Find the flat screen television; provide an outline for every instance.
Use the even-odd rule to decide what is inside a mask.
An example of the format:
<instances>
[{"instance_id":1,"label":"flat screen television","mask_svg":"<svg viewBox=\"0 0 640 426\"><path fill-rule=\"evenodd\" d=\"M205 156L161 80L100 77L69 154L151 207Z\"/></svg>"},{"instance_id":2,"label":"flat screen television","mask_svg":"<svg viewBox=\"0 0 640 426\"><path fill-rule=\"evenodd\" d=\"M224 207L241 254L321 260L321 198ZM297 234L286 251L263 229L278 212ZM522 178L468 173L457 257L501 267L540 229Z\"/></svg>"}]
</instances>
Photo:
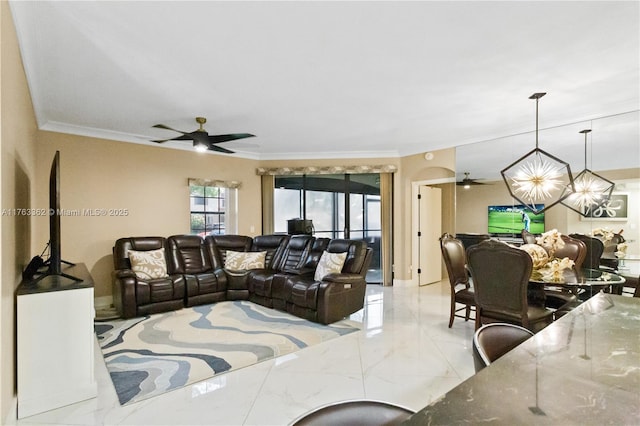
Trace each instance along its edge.
<instances>
[{"instance_id":1,"label":"flat screen television","mask_svg":"<svg viewBox=\"0 0 640 426\"><path fill-rule=\"evenodd\" d=\"M488 233L494 236L519 236L522 230L527 229L530 233L539 234L545 232L545 212L536 214L524 205L516 204L518 205L492 205L488 206ZM543 209L545 205L537 204L535 206L537 210Z\"/></svg>"},{"instance_id":2,"label":"flat screen television","mask_svg":"<svg viewBox=\"0 0 640 426\"><path fill-rule=\"evenodd\" d=\"M46 267L34 280L35 283L49 277L53 277L53 281L59 283L58 277L64 277L76 281L81 281L83 280L73 276L62 272L62 262L72 266L74 264L61 259L61 219L60 196L60 152L56 151L51 168L49 180L49 241L47 245L49 256L46 261L42 261L42 265Z\"/></svg>"}]
</instances>

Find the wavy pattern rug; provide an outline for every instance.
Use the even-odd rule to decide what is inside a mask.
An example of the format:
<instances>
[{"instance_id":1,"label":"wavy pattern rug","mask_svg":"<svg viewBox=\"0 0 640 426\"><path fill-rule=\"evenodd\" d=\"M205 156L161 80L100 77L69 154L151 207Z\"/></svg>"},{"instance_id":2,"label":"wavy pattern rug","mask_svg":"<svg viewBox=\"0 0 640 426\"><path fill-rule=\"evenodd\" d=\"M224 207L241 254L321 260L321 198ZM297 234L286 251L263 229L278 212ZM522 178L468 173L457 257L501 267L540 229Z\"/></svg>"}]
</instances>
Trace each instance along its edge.
<instances>
[{"instance_id":1,"label":"wavy pattern rug","mask_svg":"<svg viewBox=\"0 0 640 426\"><path fill-rule=\"evenodd\" d=\"M282 355L359 330L357 322L345 320L329 325L318 324L246 301L228 301L127 320L102 321L94 324L99 343L109 372L121 404L125 405L158 395L219 374L244 367Z\"/></svg>"}]
</instances>

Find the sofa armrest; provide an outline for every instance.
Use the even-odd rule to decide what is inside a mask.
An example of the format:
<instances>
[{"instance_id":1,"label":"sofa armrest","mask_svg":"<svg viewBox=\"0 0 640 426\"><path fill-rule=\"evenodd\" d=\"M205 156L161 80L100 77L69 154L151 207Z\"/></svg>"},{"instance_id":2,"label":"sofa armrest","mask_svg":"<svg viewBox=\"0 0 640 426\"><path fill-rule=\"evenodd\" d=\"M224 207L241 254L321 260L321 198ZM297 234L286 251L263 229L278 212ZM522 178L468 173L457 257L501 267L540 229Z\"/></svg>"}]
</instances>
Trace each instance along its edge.
<instances>
[{"instance_id":1,"label":"sofa armrest","mask_svg":"<svg viewBox=\"0 0 640 426\"><path fill-rule=\"evenodd\" d=\"M342 319L347 316L363 308L366 289L366 281L360 274L342 273L328 274L320 283L318 288L317 305L317 316L318 322L325 324L329 324Z\"/></svg>"},{"instance_id":2,"label":"sofa armrest","mask_svg":"<svg viewBox=\"0 0 640 426\"><path fill-rule=\"evenodd\" d=\"M134 272L128 269L114 270L112 274L113 294L113 303L119 315L123 318L131 318L135 317L137 313L136 302L136 292L137 278Z\"/></svg>"},{"instance_id":3,"label":"sofa armrest","mask_svg":"<svg viewBox=\"0 0 640 426\"><path fill-rule=\"evenodd\" d=\"M332 273L325 276L322 280L323 282L343 284L349 284L364 283L364 279L360 274L348 273Z\"/></svg>"}]
</instances>

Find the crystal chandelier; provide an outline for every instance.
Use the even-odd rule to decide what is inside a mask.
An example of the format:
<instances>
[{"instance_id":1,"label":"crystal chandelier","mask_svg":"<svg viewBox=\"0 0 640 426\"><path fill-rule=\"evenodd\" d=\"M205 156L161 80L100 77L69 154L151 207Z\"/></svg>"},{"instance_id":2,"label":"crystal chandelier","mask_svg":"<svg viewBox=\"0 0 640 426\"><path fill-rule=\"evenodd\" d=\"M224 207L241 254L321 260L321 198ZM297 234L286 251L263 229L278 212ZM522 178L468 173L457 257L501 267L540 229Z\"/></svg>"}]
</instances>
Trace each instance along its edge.
<instances>
[{"instance_id":1,"label":"crystal chandelier","mask_svg":"<svg viewBox=\"0 0 640 426\"><path fill-rule=\"evenodd\" d=\"M584 148L584 169L574 178L575 190L570 193L567 188L564 189L568 192L568 196L563 200L562 204L583 216L586 217L593 211L609 200L613 191L615 184L599 175L587 168L587 134L591 132L590 129L579 131L584 134L585 139Z\"/></svg>"},{"instance_id":2,"label":"crystal chandelier","mask_svg":"<svg viewBox=\"0 0 640 426\"><path fill-rule=\"evenodd\" d=\"M538 101L545 93L535 93L528 98L536 100L536 129L535 133L536 147L531 151L501 171L505 183L512 197L528 207L532 211L537 214L553 206L574 192L574 181L569 164L538 148Z\"/></svg>"}]
</instances>

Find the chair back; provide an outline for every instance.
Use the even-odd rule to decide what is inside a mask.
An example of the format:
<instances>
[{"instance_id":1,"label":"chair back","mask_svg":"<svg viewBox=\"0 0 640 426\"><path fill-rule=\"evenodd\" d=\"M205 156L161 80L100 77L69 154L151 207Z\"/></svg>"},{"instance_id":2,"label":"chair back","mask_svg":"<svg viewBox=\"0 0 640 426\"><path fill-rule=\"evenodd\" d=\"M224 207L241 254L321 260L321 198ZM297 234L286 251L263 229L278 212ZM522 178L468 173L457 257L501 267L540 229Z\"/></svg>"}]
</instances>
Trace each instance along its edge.
<instances>
[{"instance_id":1,"label":"chair back","mask_svg":"<svg viewBox=\"0 0 640 426\"><path fill-rule=\"evenodd\" d=\"M481 327L475 332L472 345L475 371L478 372L535 334L527 329L513 324L503 323L490 323Z\"/></svg>"},{"instance_id":2,"label":"chair back","mask_svg":"<svg viewBox=\"0 0 640 426\"><path fill-rule=\"evenodd\" d=\"M205 247L203 238L197 235L172 235L167 240L169 256L169 269L171 273L184 274L197 274L213 270L210 256Z\"/></svg>"},{"instance_id":3,"label":"chair back","mask_svg":"<svg viewBox=\"0 0 640 426\"><path fill-rule=\"evenodd\" d=\"M563 247L556 250L554 256L561 259L566 257L574 261L576 271L577 270L581 270L584 260L586 256L587 249L586 245L583 241L571 237L566 235L560 235L564 243Z\"/></svg>"},{"instance_id":4,"label":"chair back","mask_svg":"<svg viewBox=\"0 0 640 426\"><path fill-rule=\"evenodd\" d=\"M521 232L521 234L524 244L536 244L536 237L539 236L528 231L523 229Z\"/></svg>"},{"instance_id":5,"label":"chair back","mask_svg":"<svg viewBox=\"0 0 640 426\"><path fill-rule=\"evenodd\" d=\"M468 233L457 233L454 237L461 241L465 249L466 250L473 245L477 244L483 241L490 239L492 237L488 234Z\"/></svg>"},{"instance_id":6,"label":"chair back","mask_svg":"<svg viewBox=\"0 0 640 426\"><path fill-rule=\"evenodd\" d=\"M582 268L593 269L598 269L600 265L600 259L602 256L604 249L604 245L600 239L592 237L587 235L581 234L569 234L570 237L581 241L585 244L586 252L584 260L582 264Z\"/></svg>"},{"instance_id":7,"label":"chair back","mask_svg":"<svg viewBox=\"0 0 640 426\"><path fill-rule=\"evenodd\" d=\"M208 251L212 261L214 269L219 269L224 267L226 259L227 251L245 252L250 251L253 241L252 237L241 235L209 235L204 238L206 248Z\"/></svg>"},{"instance_id":8,"label":"chair back","mask_svg":"<svg viewBox=\"0 0 640 426\"><path fill-rule=\"evenodd\" d=\"M166 258L166 239L163 237L144 236L146 237L131 237L121 238L116 241L113 248L113 251L114 270L127 269L131 269L131 264L129 258L129 250L140 251L148 251L161 249L165 250L165 260Z\"/></svg>"},{"instance_id":9,"label":"chair back","mask_svg":"<svg viewBox=\"0 0 640 426\"><path fill-rule=\"evenodd\" d=\"M455 287L459 285L463 285L468 288L470 286L468 274L466 267L466 261L467 263L465 248L463 244L459 239L455 238L446 232L440 238L440 245L443 258L447 271L452 291L455 291Z\"/></svg>"},{"instance_id":10,"label":"chair back","mask_svg":"<svg viewBox=\"0 0 640 426\"><path fill-rule=\"evenodd\" d=\"M283 254L289 239L289 235L277 235L261 235L254 237L250 251L266 251L265 260L265 269L273 269L274 265L278 265Z\"/></svg>"},{"instance_id":11,"label":"chair back","mask_svg":"<svg viewBox=\"0 0 640 426\"><path fill-rule=\"evenodd\" d=\"M527 252L495 240L487 240L469 248L467 254L469 267L474 284L475 298L477 310L476 315L476 328L481 325L483 317L511 322L516 321L526 327L529 325L527 295L527 288L532 270L532 259Z\"/></svg>"}]
</instances>

